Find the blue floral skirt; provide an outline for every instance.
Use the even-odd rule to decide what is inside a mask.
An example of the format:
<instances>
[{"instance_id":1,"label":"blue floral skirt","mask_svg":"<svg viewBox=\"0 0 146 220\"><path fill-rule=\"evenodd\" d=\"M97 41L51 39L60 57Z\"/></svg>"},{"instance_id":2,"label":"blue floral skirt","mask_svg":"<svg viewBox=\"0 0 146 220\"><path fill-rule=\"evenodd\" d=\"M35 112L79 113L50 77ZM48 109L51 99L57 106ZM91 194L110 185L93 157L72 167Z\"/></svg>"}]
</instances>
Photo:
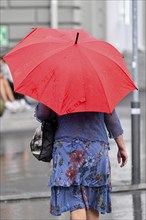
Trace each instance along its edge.
<instances>
[{"instance_id":1,"label":"blue floral skirt","mask_svg":"<svg viewBox=\"0 0 146 220\"><path fill-rule=\"evenodd\" d=\"M53 169L49 184L51 188L51 194L50 209L50 213L57 216L66 211L71 211L82 208L88 209L90 208L95 210L103 214L111 212L111 200L110 196L111 188L111 184L110 163L108 154L109 146L102 141L91 141L78 139L69 140L67 139L55 141L53 152Z\"/></svg>"}]
</instances>

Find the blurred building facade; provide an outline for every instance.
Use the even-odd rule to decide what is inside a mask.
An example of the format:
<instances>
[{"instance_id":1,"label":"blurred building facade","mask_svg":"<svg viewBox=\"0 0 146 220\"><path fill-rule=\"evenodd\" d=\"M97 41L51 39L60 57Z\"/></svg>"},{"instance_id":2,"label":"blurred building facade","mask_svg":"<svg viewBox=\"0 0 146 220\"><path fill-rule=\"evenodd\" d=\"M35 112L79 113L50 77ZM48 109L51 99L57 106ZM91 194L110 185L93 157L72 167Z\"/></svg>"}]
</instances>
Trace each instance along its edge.
<instances>
[{"instance_id":1,"label":"blurred building facade","mask_svg":"<svg viewBox=\"0 0 146 220\"><path fill-rule=\"evenodd\" d=\"M53 23L52 19L54 19L51 12L54 6L57 8L56 14L57 14L56 21L57 19L58 28L78 28L82 27L88 32L94 36L100 39L106 40L114 44L122 51L131 50L131 39L132 17L132 9L131 11L132 4L132 0L121 0L117 1L113 0L97 0L99 1L93 0L91 1L89 0L40 0L1 0L1 27L2 49L7 47L11 48L26 35L31 29L31 28L40 26L43 27L51 27ZM138 0L138 46L140 50L145 50L145 23L146 17L145 13L146 7L146 1Z\"/></svg>"},{"instance_id":2,"label":"blurred building facade","mask_svg":"<svg viewBox=\"0 0 146 220\"><path fill-rule=\"evenodd\" d=\"M1 55L3 55L7 52L13 47L34 27L44 27L73 28L79 28L83 27L87 32L95 37L109 42L116 46L122 53L131 53L132 49L132 0L117 0L119 1L111 0L44 0L1 0L1 18L0 33L1 51ZM146 28L145 24L146 16L146 1L140 0L137 1L138 9L138 48L144 55L145 51L145 38ZM145 80L143 81L144 76L145 73L142 73L143 77L141 81L143 82L144 87ZM144 66L144 59L142 54L143 64Z\"/></svg>"}]
</instances>

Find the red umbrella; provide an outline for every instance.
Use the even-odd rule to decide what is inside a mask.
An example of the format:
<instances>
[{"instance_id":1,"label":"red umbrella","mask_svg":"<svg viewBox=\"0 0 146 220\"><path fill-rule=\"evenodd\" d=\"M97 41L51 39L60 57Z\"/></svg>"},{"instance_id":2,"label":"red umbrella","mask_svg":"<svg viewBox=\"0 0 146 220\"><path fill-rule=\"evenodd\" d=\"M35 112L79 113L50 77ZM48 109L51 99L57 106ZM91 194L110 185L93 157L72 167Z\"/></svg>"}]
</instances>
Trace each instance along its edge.
<instances>
[{"instance_id":1,"label":"red umbrella","mask_svg":"<svg viewBox=\"0 0 146 220\"><path fill-rule=\"evenodd\" d=\"M67 114L65 113L92 111L111 113L115 107L125 96L136 88L126 67L123 57L117 49L108 43L94 38L81 29L67 30L63 30L44 28L35 28L10 51L4 58L10 68L14 82L15 91L31 97L43 103L52 109L60 115Z\"/></svg>"}]
</instances>

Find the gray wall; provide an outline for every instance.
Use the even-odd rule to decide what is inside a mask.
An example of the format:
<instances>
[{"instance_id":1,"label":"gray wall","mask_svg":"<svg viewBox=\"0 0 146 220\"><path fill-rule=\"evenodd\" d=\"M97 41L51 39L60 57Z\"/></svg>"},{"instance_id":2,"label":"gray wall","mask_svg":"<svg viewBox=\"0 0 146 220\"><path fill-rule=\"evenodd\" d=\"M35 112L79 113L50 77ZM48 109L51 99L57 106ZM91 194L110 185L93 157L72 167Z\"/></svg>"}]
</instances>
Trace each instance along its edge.
<instances>
[{"instance_id":1,"label":"gray wall","mask_svg":"<svg viewBox=\"0 0 146 220\"><path fill-rule=\"evenodd\" d=\"M36 26L49 26L50 22L49 23L50 8L50 4L48 0L37 1L31 0L2 0L1 3L1 23L2 25L6 25L8 28L8 43L9 41L8 47L12 47L30 31L32 30L30 29Z\"/></svg>"},{"instance_id":2,"label":"gray wall","mask_svg":"<svg viewBox=\"0 0 146 220\"><path fill-rule=\"evenodd\" d=\"M1 0L1 24L2 26L6 26L8 30L8 45L4 46L1 47L1 55L5 54L8 50L14 46L29 32L30 32L33 27L50 27L51 23L50 18L51 20L50 0ZM61 28L74 28L81 27L80 11L81 11L80 5L80 1L59 1L58 18L59 22L58 27Z\"/></svg>"},{"instance_id":3,"label":"gray wall","mask_svg":"<svg viewBox=\"0 0 146 220\"><path fill-rule=\"evenodd\" d=\"M83 27L86 31L99 39L106 40L105 37L106 39L106 1L100 0L96 1L94 0L90 1L84 0L82 2L82 17L81 15L82 21L82 25Z\"/></svg>"}]
</instances>

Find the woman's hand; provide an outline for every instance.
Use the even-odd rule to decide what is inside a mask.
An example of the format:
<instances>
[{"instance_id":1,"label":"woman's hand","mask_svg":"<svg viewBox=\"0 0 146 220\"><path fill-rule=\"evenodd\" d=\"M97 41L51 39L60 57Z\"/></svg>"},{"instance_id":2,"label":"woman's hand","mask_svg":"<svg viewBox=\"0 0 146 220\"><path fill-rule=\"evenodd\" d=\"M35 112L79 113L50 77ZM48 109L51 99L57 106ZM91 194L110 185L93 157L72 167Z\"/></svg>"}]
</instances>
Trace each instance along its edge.
<instances>
[{"instance_id":1,"label":"woman's hand","mask_svg":"<svg viewBox=\"0 0 146 220\"><path fill-rule=\"evenodd\" d=\"M128 160L128 154L126 149L125 142L123 136L124 135L121 135L116 138L115 139L116 142L118 147L117 159L119 164L120 164L120 168L121 167L125 166Z\"/></svg>"},{"instance_id":2,"label":"woman's hand","mask_svg":"<svg viewBox=\"0 0 146 220\"><path fill-rule=\"evenodd\" d=\"M118 163L120 164L120 168L121 167L125 166L128 160L128 154L125 148L121 148L123 149L119 148L118 150L117 157Z\"/></svg>"}]
</instances>

